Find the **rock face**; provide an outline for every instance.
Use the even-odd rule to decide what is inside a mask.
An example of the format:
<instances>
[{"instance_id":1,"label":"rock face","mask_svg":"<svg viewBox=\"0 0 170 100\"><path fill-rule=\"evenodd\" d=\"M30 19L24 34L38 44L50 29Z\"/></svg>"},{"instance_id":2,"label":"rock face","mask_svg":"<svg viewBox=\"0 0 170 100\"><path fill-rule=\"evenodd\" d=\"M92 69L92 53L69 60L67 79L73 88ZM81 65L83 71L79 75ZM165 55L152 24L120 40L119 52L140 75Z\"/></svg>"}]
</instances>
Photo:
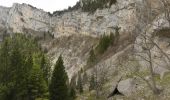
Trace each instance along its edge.
<instances>
[{"instance_id":1,"label":"rock face","mask_svg":"<svg viewBox=\"0 0 170 100\"><path fill-rule=\"evenodd\" d=\"M5 17L7 17L9 12L9 8L3 7L0 6L0 14L1 12L0 19L0 26L1 28L5 28L4 24L5 25L7 21L7 18Z\"/></svg>"},{"instance_id":2,"label":"rock face","mask_svg":"<svg viewBox=\"0 0 170 100\"><path fill-rule=\"evenodd\" d=\"M61 14L52 15L40 9L31 6L26 4L13 4L13 6L9 8L4 7L0 7L0 35L3 33L13 33L17 32L26 34L30 33L34 35L38 34L43 35L43 33L47 33L54 34L54 39L49 42L42 44L49 48L49 52L47 53L51 58L54 64L60 54L62 54L64 60L64 64L70 78L77 73L80 69L86 65L86 62L90 51L93 45L94 47L98 42L98 37L104 33L109 34L113 31L115 26L121 27L120 32L120 42L117 50L109 49L113 51L105 52L109 54L103 57L100 62L93 67L99 68L98 74L102 76L106 75L109 81L108 86L110 89L115 81L112 77L119 76L127 77L127 75L133 71L137 71L135 68L140 66L142 70L142 67L148 66L148 62L144 61L140 61L134 64L127 60L124 56L134 49L138 52L143 52L144 50L141 44L143 42L141 34L142 32L145 33L151 38L157 30L168 27L169 25L168 21L164 17L164 16L159 9L161 9L161 3L157 0L117 0L117 3L108 8L98 9L95 13L90 13L84 12L80 9L75 10ZM152 40L164 51L160 51L158 47L153 46L151 50L153 63L153 72L160 75L161 79L162 79L165 73L169 72L170 66L168 59L162 52L170 55L170 42L169 37L161 37L157 36ZM124 80L119 83L118 86L119 91L128 96L132 94L135 90L136 84L133 78L128 77L127 80ZM152 10L153 15L149 16L148 13L148 3L151 3L151 8L159 8ZM127 42L133 35L135 43L129 43ZM86 73L90 75L93 70L88 68ZM147 58L145 51L142 55ZM122 65L119 59L122 60L124 57ZM105 69L107 73L103 73ZM1 37L0 41L2 41ZM139 44L141 45L134 45Z\"/></svg>"},{"instance_id":3,"label":"rock face","mask_svg":"<svg viewBox=\"0 0 170 100\"><path fill-rule=\"evenodd\" d=\"M98 10L93 14L91 14L83 12L80 10L66 13L61 16L56 16L58 17L53 20L57 20L59 21L54 21L56 26L55 27L55 31L56 31L61 34L79 33L80 34L94 35L97 36L108 32L109 31L113 31L113 27L117 26L117 25L121 27L122 29L122 31L126 32L128 28L128 31L132 31L133 30L133 26L135 25L135 21L134 22L134 23L129 23L133 21L130 20L135 20L135 11L134 2L133 0L127 1L123 1L123 2L120 0L119 1L116 5L113 5L110 9L106 9ZM132 29L129 29L129 27L132 28ZM130 22L127 22L128 21Z\"/></svg>"},{"instance_id":4,"label":"rock face","mask_svg":"<svg viewBox=\"0 0 170 100\"><path fill-rule=\"evenodd\" d=\"M137 25L136 11L136 4L142 2L139 0L117 0L119 1L115 4L110 7L112 8L103 8L105 9L98 10L92 14L90 14L86 12L82 12L82 10L80 9L69 12L59 15L51 15L48 13L36 8L26 4L13 4L13 6L9 8L1 7L0 8L1 15L0 16L0 28L8 30L10 29L13 32L26 33L36 34L51 33L52 35L53 33L55 38L59 38L63 36L69 36L74 34L77 35L81 35L81 34L90 36L91 37L98 37L104 33L108 34L112 31L114 31L114 27L117 26L121 27L120 33L122 34L131 33L135 30L135 26ZM70 53L75 53L75 51L71 49L75 48L71 46L70 51L62 52L66 49L64 48L58 49L58 48L54 51L55 47L49 52L53 52L53 51L57 53L56 55L51 55L54 56L54 63L57 58L59 54L63 53L64 54L66 58L65 57L66 66L70 66L72 68L67 72L72 73L72 69L78 65L79 63L79 66L83 66L86 62L86 60L80 56L80 57L71 56L71 60L69 57ZM73 62L72 58L75 59L75 64L72 64ZM84 57L87 58L87 56Z\"/></svg>"},{"instance_id":5,"label":"rock face","mask_svg":"<svg viewBox=\"0 0 170 100\"><path fill-rule=\"evenodd\" d=\"M114 31L114 27L117 26L121 27L121 33L123 34L127 33L131 33L135 31L140 19L141 15L137 14L141 11L141 12L145 12L146 8L143 8L139 6L146 4L141 0L118 0L116 4L113 4L110 8L106 8L99 10L99 9L95 12L92 14L87 13L82 11L81 9L75 10L61 14L62 15L56 14L58 15L52 15L40 9L35 8L30 5L24 4L16 4L18 3L13 4L13 6L9 8L1 7L0 8L1 15L0 16L0 27L1 27L8 29L10 28L14 31L12 32L28 33L24 30L27 29L42 32L49 32L55 35L55 37L58 37L62 35L79 34L84 34L92 36L98 36L105 33L109 35L110 31ZM158 5L158 1L152 0L150 2L154 3L154 7ZM140 28L142 24L141 23Z\"/></svg>"},{"instance_id":6,"label":"rock face","mask_svg":"<svg viewBox=\"0 0 170 100\"><path fill-rule=\"evenodd\" d=\"M50 18L49 14L45 12L42 10L40 10L26 4L12 4L14 5L10 8L9 9L8 15L6 20L6 24L7 28L12 28L13 30L13 32L24 32L24 28L31 29L37 31L48 31L50 23Z\"/></svg>"},{"instance_id":7,"label":"rock face","mask_svg":"<svg viewBox=\"0 0 170 100\"><path fill-rule=\"evenodd\" d=\"M109 31L113 31L113 27L118 26L120 26L122 32L126 33L134 30L136 22L135 20L136 18L136 9L135 4L136 0L129 0L125 1L123 0L119 0L116 4L111 6L111 8L103 9L101 10L97 10L94 14L90 14L85 12L82 12L80 9L62 14L63 15L57 15L53 16L46 12L40 9L36 9L36 8L26 4L15 4L10 8L8 8L0 7L0 13L1 11L0 20L0 27L10 28L13 29L13 32L21 32L21 33L25 32L24 29L28 29L36 31L46 32L50 32L56 35L54 36L57 37L61 35L80 34L85 34L93 36L97 36L105 33L109 34L108 30Z\"/></svg>"},{"instance_id":8,"label":"rock face","mask_svg":"<svg viewBox=\"0 0 170 100\"><path fill-rule=\"evenodd\" d=\"M118 87L119 92L120 92L125 95L127 96L133 94L135 91L137 87L137 84L136 84L134 79L130 78L131 79L127 79L119 82Z\"/></svg>"},{"instance_id":9,"label":"rock face","mask_svg":"<svg viewBox=\"0 0 170 100\"><path fill-rule=\"evenodd\" d=\"M59 56L60 55L62 54L64 62L64 64L68 73L69 78L71 79L72 76L77 74L80 69L84 67L86 63L86 59L87 59L89 55L89 51L93 45L97 43L99 39L84 35L71 35L69 36L63 36L59 38L55 41L52 43L55 44L49 52L48 54L51 58L53 65L55 64ZM49 45L48 43L47 45Z\"/></svg>"},{"instance_id":10,"label":"rock face","mask_svg":"<svg viewBox=\"0 0 170 100\"><path fill-rule=\"evenodd\" d=\"M155 7L160 8L160 4L161 3L156 0L147 0L149 1L145 2L142 0L118 0L116 4L114 4L109 8L105 8L100 10L98 9L95 13L91 14L84 12L83 13L81 9L71 11L60 15L52 15L40 9L35 8L30 5L24 4L19 4L15 3L12 7L8 8L4 7L0 7L0 33L2 33L5 31L2 29L10 30L15 33L15 32L24 33L29 33L28 30L31 30L32 33L37 34L41 34L45 32L52 33L57 38L61 36L68 36L74 34L83 34L97 37L104 33L108 34L112 31L114 31L114 27L117 26L121 27L120 34L123 36L128 33L129 34L135 34L139 32L138 29L143 29L147 26L146 23L148 18L146 10L147 10L147 2L151 2L153 8ZM148 30L150 34L151 33L156 29L161 27L155 27L159 24L161 26L167 26L167 21L160 16L152 23L157 25L154 25ZM155 72L157 73L161 73L158 71L162 70L163 72L167 72L165 70L161 68L155 67ZM154 9L155 15L151 16L154 17L160 12ZM62 52L64 50L58 50ZM71 63L71 60L67 62ZM138 41L138 38L135 40ZM139 47L136 48L139 50ZM75 51L71 51L69 52L73 52Z\"/></svg>"}]
</instances>

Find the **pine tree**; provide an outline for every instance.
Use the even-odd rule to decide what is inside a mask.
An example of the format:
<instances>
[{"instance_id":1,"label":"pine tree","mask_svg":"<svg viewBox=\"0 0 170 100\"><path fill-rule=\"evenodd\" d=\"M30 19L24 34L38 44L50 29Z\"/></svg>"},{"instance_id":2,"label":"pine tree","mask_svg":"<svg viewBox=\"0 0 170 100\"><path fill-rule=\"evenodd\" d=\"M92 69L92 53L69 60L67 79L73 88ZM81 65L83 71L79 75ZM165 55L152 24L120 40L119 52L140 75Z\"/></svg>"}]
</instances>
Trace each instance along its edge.
<instances>
[{"instance_id":1,"label":"pine tree","mask_svg":"<svg viewBox=\"0 0 170 100\"><path fill-rule=\"evenodd\" d=\"M46 60L45 55L43 53L41 60L41 69L43 73L43 76L47 83L48 85L48 80L50 76L50 67Z\"/></svg>"},{"instance_id":2,"label":"pine tree","mask_svg":"<svg viewBox=\"0 0 170 100\"><path fill-rule=\"evenodd\" d=\"M60 56L57 61L52 75L51 83L49 87L50 96L50 100L68 100L69 95L68 94L69 91L68 90L67 82L68 78L67 74L65 70L65 68L63 64L62 56Z\"/></svg>"},{"instance_id":3,"label":"pine tree","mask_svg":"<svg viewBox=\"0 0 170 100\"><path fill-rule=\"evenodd\" d=\"M0 49L0 81L1 79L0 83L4 84L8 85L7 84L9 80L9 75L10 71L9 64L9 58L10 56L9 51L10 51L9 44L9 40L6 38L5 38L3 43L2 44L1 48Z\"/></svg>"},{"instance_id":4,"label":"pine tree","mask_svg":"<svg viewBox=\"0 0 170 100\"><path fill-rule=\"evenodd\" d=\"M112 47L115 43L115 37L113 32L111 32L110 35L110 40Z\"/></svg>"},{"instance_id":5,"label":"pine tree","mask_svg":"<svg viewBox=\"0 0 170 100\"><path fill-rule=\"evenodd\" d=\"M69 92L70 96L70 100L75 100L76 96L76 93L74 87L71 87L70 90L70 94Z\"/></svg>"},{"instance_id":6,"label":"pine tree","mask_svg":"<svg viewBox=\"0 0 170 100\"><path fill-rule=\"evenodd\" d=\"M117 26L113 29L115 29L115 43L118 43L120 36L119 31L121 28Z\"/></svg>"},{"instance_id":7,"label":"pine tree","mask_svg":"<svg viewBox=\"0 0 170 100\"><path fill-rule=\"evenodd\" d=\"M24 68L26 73L26 77L28 77L30 74L31 70L33 67L33 58L31 53L29 53L28 57L26 59L24 64Z\"/></svg>"},{"instance_id":8,"label":"pine tree","mask_svg":"<svg viewBox=\"0 0 170 100\"><path fill-rule=\"evenodd\" d=\"M83 93L83 84L81 74L79 71L78 75L78 79L77 86L79 93Z\"/></svg>"},{"instance_id":9,"label":"pine tree","mask_svg":"<svg viewBox=\"0 0 170 100\"><path fill-rule=\"evenodd\" d=\"M91 67L95 65L97 57L96 59L96 56L94 52L94 49L92 48L89 54L89 57L87 63L89 68L90 67Z\"/></svg>"},{"instance_id":10,"label":"pine tree","mask_svg":"<svg viewBox=\"0 0 170 100\"><path fill-rule=\"evenodd\" d=\"M44 98L48 95L46 95L48 91L48 88L46 83L43 77L42 71L41 70L39 66L34 66L32 70L31 69L31 73L28 79L28 86L29 100L35 100L37 98Z\"/></svg>"},{"instance_id":11,"label":"pine tree","mask_svg":"<svg viewBox=\"0 0 170 100\"><path fill-rule=\"evenodd\" d=\"M41 64L41 55L42 53L38 47L36 42L31 39L26 38L26 36L19 34L14 34L12 38L10 37L5 38L1 45L0 46L0 100L33 100L40 97L44 97L48 96L47 85L44 79L42 71L40 68ZM46 59L46 63L48 62Z\"/></svg>"},{"instance_id":12,"label":"pine tree","mask_svg":"<svg viewBox=\"0 0 170 100\"><path fill-rule=\"evenodd\" d=\"M20 93L19 94L23 100L31 100L31 94L29 90L29 78L31 74L31 72L33 68L33 60L31 52L28 57L25 59L24 66L24 70L22 71L24 71L22 83L20 86L21 88L20 89Z\"/></svg>"},{"instance_id":13,"label":"pine tree","mask_svg":"<svg viewBox=\"0 0 170 100\"><path fill-rule=\"evenodd\" d=\"M22 89L22 87L19 87L23 85L24 81L24 74L25 74L23 65L23 61L22 56L19 50L19 46L18 42L17 42L13 44L12 49L12 50L10 58L10 67L12 71L10 75L11 81L14 82L14 89L12 93L14 96L13 98L12 96L13 100L17 99L15 100L22 100L21 95L20 97L20 92Z\"/></svg>"},{"instance_id":14,"label":"pine tree","mask_svg":"<svg viewBox=\"0 0 170 100\"><path fill-rule=\"evenodd\" d=\"M99 43L97 47L98 47L98 50L99 54L103 54L107 49L110 45L111 41L110 42L110 37L104 34L104 35L100 37Z\"/></svg>"},{"instance_id":15,"label":"pine tree","mask_svg":"<svg viewBox=\"0 0 170 100\"><path fill-rule=\"evenodd\" d=\"M84 70L83 69L82 67L80 70L81 75L82 74Z\"/></svg>"},{"instance_id":16,"label":"pine tree","mask_svg":"<svg viewBox=\"0 0 170 100\"><path fill-rule=\"evenodd\" d=\"M83 77L83 84L87 84L88 80L88 77L86 72L84 72Z\"/></svg>"},{"instance_id":17,"label":"pine tree","mask_svg":"<svg viewBox=\"0 0 170 100\"><path fill-rule=\"evenodd\" d=\"M76 88L76 80L77 76L75 75L73 76L72 77L70 81L70 87Z\"/></svg>"},{"instance_id":18,"label":"pine tree","mask_svg":"<svg viewBox=\"0 0 170 100\"><path fill-rule=\"evenodd\" d=\"M110 0L109 6L111 7L111 5L117 3L117 0Z\"/></svg>"},{"instance_id":19,"label":"pine tree","mask_svg":"<svg viewBox=\"0 0 170 100\"><path fill-rule=\"evenodd\" d=\"M46 95L48 91L47 85L43 76L42 70L41 70L39 65L34 64L32 55L30 54L27 58L24 65L25 69L25 83L23 83L21 87L22 87L22 90L19 91L21 91L20 93L22 97L22 100L35 100L37 98L41 98L39 97L45 98L48 96Z\"/></svg>"},{"instance_id":20,"label":"pine tree","mask_svg":"<svg viewBox=\"0 0 170 100\"><path fill-rule=\"evenodd\" d=\"M95 78L93 73L91 76L90 82L89 91L96 89L95 88Z\"/></svg>"}]
</instances>

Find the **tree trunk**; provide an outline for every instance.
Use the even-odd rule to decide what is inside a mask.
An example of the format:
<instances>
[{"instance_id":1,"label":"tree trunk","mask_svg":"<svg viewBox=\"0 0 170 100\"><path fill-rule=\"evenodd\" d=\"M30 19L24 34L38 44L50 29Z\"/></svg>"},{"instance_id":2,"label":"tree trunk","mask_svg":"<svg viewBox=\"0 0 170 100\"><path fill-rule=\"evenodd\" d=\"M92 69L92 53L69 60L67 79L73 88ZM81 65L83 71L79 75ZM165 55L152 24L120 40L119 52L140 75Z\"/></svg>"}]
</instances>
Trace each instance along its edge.
<instances>
[{"instance_id":1,"label":"tree trunk","mask_svg":"<svg viewBox=\"0 0 170 100\"><path fill-rule=\"evenodd\" d=\"M152 57L150 49L148 50L149 62L149 69L151 77L152 87L153 93L155 94L159 94L160 93L158 88L156 86L156 82L155 82L153 68Z\"/></svg>"}]
</instances>

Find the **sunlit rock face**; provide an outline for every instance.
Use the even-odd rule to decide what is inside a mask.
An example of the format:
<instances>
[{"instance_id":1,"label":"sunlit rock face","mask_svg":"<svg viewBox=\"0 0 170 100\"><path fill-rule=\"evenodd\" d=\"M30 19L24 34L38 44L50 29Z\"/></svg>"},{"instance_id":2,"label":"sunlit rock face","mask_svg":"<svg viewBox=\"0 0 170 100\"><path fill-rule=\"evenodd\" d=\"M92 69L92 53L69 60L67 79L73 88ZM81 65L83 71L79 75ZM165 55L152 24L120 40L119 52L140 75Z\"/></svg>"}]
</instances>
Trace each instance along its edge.
<instances>
[{"instance_id":1,"label":"sunlit rock face","mask_svg":"<svg viewBox=\"0 0 170 100\"><path fill-rule=\"evenodd\" d=\"M15 3L11 8L0 7L0 27L8 30L12 30L8 33L12 32L15 33L17 32L26 34L31 32L27 32L30 31L33 33L31 34L44 34L42 33L47 32L53 34L54 34L55 38L59 38L63 36L85 35L87 36L94 37L98 37L103 34L110 34L111 31L114 31L114 27L117 26L121 27L120 34L123 35L127 33L132 33L135 29L136 24L137 26L137 18L136 5L139 3L143 3L139 0L118 0L118 2L110 7L111 8L98 9L96 12L92 13L84 12L80 9L68 12L66 12L60 15L53 15L49 14L49 13L26 4L19 4ZM72 74L75 67L79 70L80 66L84 66L86 62L87 56L88 58L88 53L91 47L94 42L89 43L90 40L85 40L85 43L88 42L85 46L88 46L89 49L86 52L85 59L82 55L77 57L76 53L81 52L78 50L74 51L74 46L71 46L69 51L63 52L66 48L57 49L57 51L52 51L53 49L52 48L50 52L55 52L56 54L51 56L55 57L53 58L54 62L55 62L59 54L63 53L66 65L67 67L68 65L68 73ZM74 64L72 59L76 59ZM70 57L69 54L75 54ZM76 42L84 42L80 40ZM75 48L79 49L79 46Z\"/></svg>"},{"instance_id":2,"label":"sunlit rock face","mask_svg":"<svg viewBox=\"0 0 170 100\"><path fill-rule=\"evenodd\" d=\"M10 8L9 13L7 19L7 23L6 21L7 26L13 29L13 32L23 32L24 30L24 28L29 29L31 29L37 31L48 31L49 27L50 19L49 14L45 12L42 10L37 9L31 6L24 4L12 4L14 5Z\"/></svg>"},{"instance_id":3,"label":"sunlit rock face","mask_svg":"<svg viewBox=\"0 0 170 100\"><path fill-rule=\"evenodd\" d=\"M134 29L137 21L136 20L136 2L141 2L137 0L129 0L125 1L123 0L119 0L116 4L111 6L111 8L106 8L101 10L97 10L97 11L91 14L84 12L83 12L79 9L74 11L63 13L65 14L57 15L53 16L46 12L40 9L36 9L36 8L26 4L15 4L10 8L6 8L2 7L0 8L0 12L2 12L0 16L0 22L7 28L12 28L14 33L15 32L24 32L24 29L29 29L37 31L45 32L49 32L53 33L56 37L63 35L78 34L84 34L94 36L98 36L105 33L108 34L110 33L107 31L113 31L113 27L117 26L121 27L122 34L123 33L132 32Z\"/></svg>"},{"instance_id":4,"label":"sunlit rock face","mask_svg":"<svg viewBox=\"0 0 170 100\"><path fill-rule=\"evenodd\" d=\"M5 29L10 30L15 33L17 32L22 33L28 33L28 30L35 31L34 34L42 34L45 32L52 33L57 38L61 37L62 36L81 35L81 34L90 36L95 37L97 37L103 34L110 34L111 31L114 31L114 27L117 26L121 27L120 32L121 36L125 36L125 34L134 34L139 32L137 28L141 29L146 27L146 23L145 21L149 17L140 15L145 15L147 8L144 6L148 6L145 4L147 3L142 0L118 0L116 4L113 4L110 8L98 9L96 12L92 13L84 12L80 9L75 10L61 14L52 15L40 9L35 8L30 5L24 4L19 4L15 3L11 8L0 7L0 29ZM160 2L151 0L153 7L159 7L159 3ZM70 64L73 62L69 59L66 59L67 65L68 66L75 66ZM81 64L83 64L87 61L86 60L82 60ZM80 62L81 61L77 61L76 63ZM141 12L145 13L141 14ZM59 52L58 55L60 51L56 51ZM157 12L159 11L154 11ZM143 22L140 21L142 20ZM61 52L63 51L62 49Z\"/></svg>"},{"instance_id":5,"label":"sunlit rock face","mask_svg":"<svg viewBox=\"0 0 170 100\"><path fill-rule=\"evenodd\" d=\"M93 46L95 47L98 42L98 37L103 34L110 34L110 32L114 32L114 27L116 26L120 27L120 38L127 37L125 40L129 38L128 36L135 36L134 43L140 44L142 41L140 34L146 31L147 35L152 36L155 30L162 28L168 27L169 25L167 21L162 13L162 4L157 0L117 0L117 3L113 5L109 8L98 9L93 13L84 12L80 9L75 10L58 14L51 15L49 13L26 4L13 4L13 6L9 8L4 7L0 7L0 35L3 33L13 33L17 32L26 34L30 33L34 35L34 34L43 35L43 33L48 33L53 34L55 38L46 42L42 44L49 48L48 55L53 65L54 65L57 60L59 55L62 55L64 60L64 64L68 73L69 79L70 78L79 72L78 71L86 65L87 60L89 56L89 52ZM108 90L105 90L107 94L111 88L116 83L113 77L121 76L126 78L126 74L131 72L131 65L126 65L126 70L122 70L120 66L116 65L119 61L118 59L122 57L133 48L138 51L143 51L142 45L138 46L133 44L123 43L119 44L119 48L117 52L113 53L115 51L110 51L107 56L98 63L96 67L104 66L106 70L109 69L107 73L109 81L108 84ZM168 64L164 62L168 59L155 47L151 49L154 62L153 65L154 73L160 74L161 79L165 73L169 71ZM169 44L170 43L169 38L165 37L156 37L154 40L163 50L166 53L170 53L170 49ZM122 92L126 92L129 94L128 90L123 90L127 83L132 89L134 85L131 86L131 80L121 86L122 88ZM150 16L148 15L149 3L151 8L159 8L153 10L153 14ZM143 61L139 62L140 66L147 66L147 63ZM87 69L87 73L90 75L92 70L93 69ZM161 57L166 58L162 61ZM142 55L145 56L145 54ZM138 67L138 61L137 64Z\"/></svg>"},{"instance_id":6,"label":"sunlit rock face","mask_svg":"<svg viewBox=\"0 0 170 100\"><path fill-rule=\"evenodd\" d=\"M129 33L133 33L136 29L136 27L146 26L145 24L140 22L140 20L147 20L146 16L141 16L139 13L143 12L145 15L147 8L144 6L148 6L145 4L147 3L142 0L118 0L116 4L114 4L109 8L98 9L96 12L92 13L83 12L81 9L74 10L69 12L66 12L62 14L58 14L52 15L40 9L35 8L30 5L24 4L16 4L18 3L13 4L13 6L9 8L1 7L0 8L1 15L0 16L0 27L4 27L8 29L10 28L15 32L26 33L25 29L28 29L41 32L48 32L52 33L57 37L58 37L62 35L79 34L83 34L93 36L98 36L105 33L109 35L110 31L114 31L113 27L117 26L121 27L121 30L120 30L122 34ZM160 2L153 0L150 1L153 7L160 8ZM157 10L154 10L154 14L158 12Z\"/></svg>"},{"instance_id":7,"label":"sunlit rock face","mask_svg":"<svg viewBox=\"0 0 170 100\"><path fill-rule=\"evenodd\" d=\"M136 1L134 0L125 1L123 0L119 0L117 4L116 5L112 5L111 8L104 9L100 10L98 10L92 14L90 14L86 12L82 12L81 9L74 11L65 13L61 15L58 15L52 16L52 20L51 22L52 28L52 32L55 36L57 38L62 38L62 36L83 35L94 37L97 37L105 33L106 34L110 34L111 31L114 31L114 27L117 26L121 27L121 35L125 35L127 33L132 33L134 30L137 23L136 14ZM80 41L73 45L68 49L62 47L57 47L49 52L54 53L53 58L54 64L57 59L58 55L62 54L64 59L67 70L69 77L70 77L77 73L80 69L81 68L85 66L88 56L88 52L90 51L90 47L92 47L92 44L95 44L95 42L90 40L86 41L88 40L82 38L82 41ZM87 48L89 48L83 56L76 55L83 50L82 45L83 45ZM76 45L80 43L79 42L82 43L84 42L85 44ZM115 63L113 60L109 60L110 62ZM105 66L109 66L109 63L104 63L108 65ZM116 67L112 66L113 70ZM108 58L110 59L117 59L115 58ZM75 49L74 45L75 46L77 47ZM88 41L92 41L90 43ZM75 41L74 39L72 42ZM85 43L89 43L89 44L87 44ZM112 73L112 72L113 71L109 72Z\"/></svg>"},{"instance_id":8,"label":"sunlit rock face","mask_svg":"<svg viewBox=\"0 0 170 100\"><path fill-rule=\"evenodd\" d=\"M0 6L0 27L3 28L4 28L7 21L7 17L9 13L9 8L3 7Z\"/></svg>"},{"instance_id":9,"label":"sunlit rock face","mask_svg":"<svg viewBox=\"0 0 170 100\"><path fill-rule=\"evenodd\" d=\"M135 4L135 0L124 1L120 0L117 3L117 4L111 6L111 8L108 8L100 10L99 9L95 12L91 14L90 13L82 12L80 9L76 11L64 13L63 15L56 15L53 20L58 20L56 21L52 21L55 22L55 26L54 27L57 32L62 35L63 34L84 34L89 35L98 36L105 33L108 34L110 33L107 31L112 31L114 30L113 27L117 26L121 27L121 31L124 32L132 31L133 30L136 23L136 13ZM57 33L56 36L58 35Z\"/></svg>"},{"instance_id":10,"label":"sunlit rock face","mask_svg":"<svg viewBox=\"0 0 170 100\"><path fill-rule=\"evenodd\" d=\"M117 0L117 3L113 5L109 8L98 9L93 13L84 12L80 9L75 10L62 13L64 14L55 14L51 15L49 13L26 4L13 4L13 6L9 8L4 7L0 7L0 42L2 41L1 37L2 33L13 33L17 32L25 34L29 33L34 34L40 34L47 33L54 34L55 39L48 40L44 40L41 47L48 47L48 51L47 55L49 56L53 67L57 60L59 55L62 55L64 61L64 65L70 79L78 73L80 69L86 66L86 63L89 56L89 51L97 45L99 41L99 37L103 34L110 34L110 32L114 32L114 28L117 26L120 27L120 42L116 48L116 50L111 48L111 50L102 56L100 61L94 67L98 68L100 76L103 76L103 71L106 71L105 75L108 79L108 81L104 87L108 88L103 92L107 93L106 98L113 90L113 85L118 85L119 91L126 95L132 95L139 89L147 87L139 80L139 84L136 84L131 76L135 76L132 72L148 71L149 65L147 61L142 59L136 55L134 59L138 61L129 61L131 56L134 56L132 53L140 53L140 55L148 59L146 53L142 44L145 42L143 38L140 34L145 33L150 38L154 37L153 41L162 49L165 54L170 54L170 35L166 36L160 34L162 34L159 30L169 27L169 24L167 20L164 16L164 13L162 9L162 5L159 0ZM151 46L151 55L153 63L153 70L154 74L159 74L161 79L163 79L164 75L169 72L170 66L168 58L161 52L159 48L155 46ZM89 77L93 71L93 67L86 70ZM116 80L120 77L124 78L118 84ZM131 40L131 37L134 37L134 41L129 43L125 41ZM149 12L149 7L153 8L151 15ZM154 35L158 31L159 35ZM147 74L146 77L150 77ZM121 42L123 40L126 42ZM122 60L123 62L119 61Z\"/></svg>"}]
</instances>

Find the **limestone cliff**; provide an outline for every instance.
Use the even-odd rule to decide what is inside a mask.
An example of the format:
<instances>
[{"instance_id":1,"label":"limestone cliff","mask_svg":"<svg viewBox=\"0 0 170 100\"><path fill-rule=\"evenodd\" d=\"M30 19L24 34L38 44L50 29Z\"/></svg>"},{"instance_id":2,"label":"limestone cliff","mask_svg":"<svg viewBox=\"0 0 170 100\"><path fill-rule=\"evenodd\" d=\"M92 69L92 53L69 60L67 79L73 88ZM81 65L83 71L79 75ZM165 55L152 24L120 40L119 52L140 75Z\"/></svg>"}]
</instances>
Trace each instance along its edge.
<instances>
[{"instance_id":1,"label":"limestone cliff","mask_svg":"<svg viewBox=\"0 0 170 100\"><path fill-rule=\"evenodd\" d=\"M6 33L16 33L16 32L35 35L43 35L43 33L49 33L54 34L55 37L58 38L62 36L78 35L82 35L93 37L98 37L103 34L110 34L111 31L114 31L114 27L117 26L121 27L121 34L131 33L134 31L136 24L137 26L136 9L136 5L142 2L140 2L136 0L131 0L123 1L125 0L120 0L115 4L113 4L110 8L98 9L96 12L92 13L84 12L80 9L79 9L64 13L60 15L52 15L40 9L35 8L30 5L24 4L13 4L13 6L9 8L1 7L0 8L1 13L0 18L0 29L10 30L11 31ZM79 66L83 66L86 61L78 58L81 61L79 61L75 63L81 62ZM73 60L69 60L67 65L66 66L72 67L75 65L71 65L71 61ZM71 59L75 57L72 57L68 58L68 55L65 55L66 59ZM61 50L60 50L55 53L59 54L63 51ZM70 52L74 54L74 51ZM56 55L52 55L56 57L58 56ZM48 44L45 46L49 46ZM4 32L3 30L1 33ZM68 52L70 51L65 51Z\"/></svg>"},{"instance_id":2,"label":"limestone cliff","mask_svg":"<svg viewBox=\"0 0 170 100\"><path fill-rule=\"evenodd\" d=\"M109 8L97 9L94 13L85 12L80 8L76 10L68 11L61 14L51 14L49 13L26 4L13 4L13 6L9 8L4 7L0 7L0 35L4 33L15 33L17 32L27 34L35 35L37 36L47 34L45 33L54 35L54 39L45 40L40 42L42 46L49 50L47 53L51 59L53 64L54 64L60 54L63 54L64 63L70 79L77 74L80 69L86 66L87 59L89 56L89 52L93 46L94 49L98 43L99 37L103 34L109 34L115 30L113 29L117 26L121 27L120 32L120 39L115 47L111 47L102 55L100 55L100 61L94 65L94 68L98 68L98 74L102 76L106 75L108 80L104 85L102 92L105 100L109 94L113 91L115 85L120 76L123 77L122 81L118 84L118 90L128 97L123 97L123 99L136 99L137 96L139 100L149 98L151 92L149 91L148 95L143 94L139 95L142 89L142 92L148 92L147 84L141 80L138 76L142 76L144 79L149 77L147 67L148 64L144 61L137 61L142 59L140 59L135 55L134 57L134 52L142 52L143 54L139 53L147 59L145 49L142 44L143 40L141 33L146 33L150 40L154 37L153 41L158 45L155 45L151 48L153 65L153 70L154 74L159 75L160 79L156 82L163 86L167 86L167 79L165 84L163 78L166 73L169 73L169 55L170 51L169 42L169 30L167 30L167 37L161 34L160 30L165 29L169 26L168 20L165 18L164 13L161 2L157 0L117 0L116 4L112 4ZM93 67L85 70L89 76L94 71ZM164 95L168 96L169 91L160 95ZM165 76L165 80L168 77L170 76ZM164 99L167 97L159 97ZM165 91L168 91L168 87ZM83 5L81 1L81 6Z\"/></svg>"},{"instance_id":3,"label":"limestone cliff","mask_svg":"<svg viewBox=\"0 0 170 100\"><path fill-rule=\"evenodd\" d=\"M135 21L136 17L136 9L135 5L136 5L135 0L130 0L126 1L120 0L116 4L111 6L111 8L104 8L106 9L97 10L94 14L90 14L86 12L82 12L80 9L65 13L61 15L57 15L53 16L48 13L36 8L26 4L13 4L12 8L7 8L1 7L0 10L2 12L0 16L1 26L5 27L6 29L10 28L15 32L24 32L24 28L29 29L36 31L48 32L54 33L56 37L62 35L75 34L85 34L97 36L106 32L109 30L112 30L113 27L117 25L121 27L123 32L131 31L133 30L136 23Z\"/></svg>"}]
</instances>

